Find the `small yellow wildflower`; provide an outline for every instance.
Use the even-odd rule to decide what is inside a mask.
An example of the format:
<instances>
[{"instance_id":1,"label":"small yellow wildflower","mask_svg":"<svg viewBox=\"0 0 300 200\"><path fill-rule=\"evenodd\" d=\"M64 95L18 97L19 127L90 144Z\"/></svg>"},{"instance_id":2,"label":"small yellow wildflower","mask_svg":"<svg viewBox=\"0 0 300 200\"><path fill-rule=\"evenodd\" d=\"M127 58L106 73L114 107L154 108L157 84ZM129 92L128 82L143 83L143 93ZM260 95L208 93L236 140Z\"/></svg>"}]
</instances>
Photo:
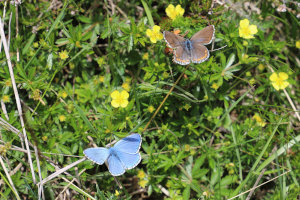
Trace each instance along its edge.
<instances>
[{"instance_id":1,"label":"small yellow wildflower","mask_svg":"<svg viewBox=\"0 0 300 200\"><path fill-rule=\"evenodd\" d=\"M64 100L68 95L66 91L65 91L64 90L61 94L61 96Z\"/></svg>"},{"instance_id":2,"label":"small yellow wildflower","mask_svg":"<svg viewBox=\"0 0 300 200\"><path fill-rule=\"evenodd\" d=\"M269 79L270 79L273 86L276 90L285 89L289 84L289 82L285 80L289 79L288 78L288 76L285 72L281 72L277 73L276 72L272 73L272 74Z\"/></svg>"},{"instance_id":3,"label":"small yellow wildflower","mask_svg":"<svg viewBox=\"0 0 300 200\"><path fill-rule=\"evenodd\" d=\"M196 153L197 152L193 149L191 149L190 153L191 155L195 155Z\"/></svg>"},{"instance_id":4,"label":"small yellow wildflower","mask_svg":"<svg viewBox=\"0 0 300 200\"><path fill-rule=\"evenodd\" d=\"M128 104L128 99L129 95L127 91L123 90L120 94L120 92L116 90L111 93L112 102L111 100L111 105L116 108L120 107L125 108Z\"/></svg>"},{"instance_id":5,"label":"small yellow wildflower","mask_svg":"<svg viewBox=\"0 0 300 200\"><path fill-rule=\"evenodd\" d=\"M300 40L299 40L297 41L296 42L296 48L300 49Z\"/></svg>"},{"instance_id":6,"label":"small yellow wildflower","mask_svg":"<svg viewBox=\"0 0 300 200\"><path fill-rule=\"evenodd\" d=\"M219 86L217 83L212 83L214 84L210 87L216 90L220 87Z\"/></svg>"},{"instance_id":7,"label":"small yellow wildflower","mask_svg":"<svg viewBox=\"0 0 300 200\"><path fill-rule=\"evenodd\" d=\"M105 132L107 134L111 132L110 129L106 129Z\"/></svg>"},{"instance_id":8,"label":"small yellow wildflower","mask_svg":"<svg viewBox=\"0 0 300 200\"><path fill-rule=\"evenodd\" d=\"M63 52L62 50L59 54L59 56L62 60L66 60L69 56L68 57L68 53L65 49Z\"/></svg>"},{"instance_id":9,"label":"small yellow wildflower","mask_svg":"<svg viewBox=\"0 0 300 200\"><path fill-rule=\"evenodd\" d=\"M60 121L63 122L67 119L66 118L65 115L60 115L59 118Z\"/></svg>"},{"instance_id":10,"label":"small yellow wildflower","mask_svg":"<svg viewBox=\"0 0 300 200\"><path fill-rule=\"evenodd\" d=\"M149 29L147 29L146 34L150 39L150 40L152 43L156 43L158 40L162 40L163 39L163 35L160 31L160 27L156 25L154 25L153 30Z\"/></svg>"},{"instance_id":11,"label":"small yellow wildflower","mask_svg":"<svg viewBox=\"0 0 300 200\"><path fill-rule=\"evenodd\" d=\"M139 179L144 179L146 176L145 172L143 170L139 170L137 176Z\"/></svg>"},{"instance_id":12,"label":"small yellow wildflower","mask_svg":"<svg viewBox=\"0 0 300 200\"><path fill-rule=\"evenodd\" d=\"M148 180L141 180L138 182L138 186L139 185L143 188L145 188L148 182Z\"/></svg>"},{"instance_id":13,"label":"small yellow wildflower","mask_svg":"<svg viewBox=\"0 0 300 200\"><path fill-rule=\"evenodd\" d=\"M165 10L166 13L169 18L173 20L176 19L177 16L183 16L183 15L185 11L181 6L182 5L177 5L175 8L174 5L170 4Z\"/></svg>"},{"instance_id":14,"label":"small yellow wildflower","mask_svg":"<svg viewBox=\"0 0 300 200\"><path fill-rule=\"evenodd\" d=\"M48 137L47 136L43 136L42 139L43 141L47 141L48 139Z\"/></svg>"},{"instance_id":15,"label":"small yellow wildflower","mask_svg":"<svg viewBox=\"0 0 300 200\"><path fill-rule=\"evenodd\" d=\"M122 88L128 92L130 89L131 88L129 83L125 82L122 84Z\"/></svg>"},{"instance_id":16,"label":"small yellow wildflower","mask_svg":"<svg viewBox=\"0 0 300 200\"><path fill-rule=\"evenodd\" d=\"M147 110L148 110L149 113L151 113L156 109L151 105L150 105Z\"/></svg>"},{"instance_id":17,"label":"small yellow wildflower","mask_svg":"<svg viewBox=\"0 0 300 200\"><path fill-rule=\"evenodd\" d=\"M239 36L243 38L248 39L254 38L254 36L252 36L258 32L257 27L256 25L249 25L249 21L248 19L244 19L240 21L239 32Z\"/></svg>"},{"instance_id":18,"label":"small yellow wildflower","mask_svg":"<svg viewBox=\"0 0 300 200\"><path fill-rule=\"evenodd\" d=\"M233 167L236 165L233 163L229 163L228 166Z\"/></svg>"},{"instance_id":19,"label":"small yellow wildflower","mask_svg":"<svg viewBox=\"0 0 300 200\"><path fill-rule=\"evenodd\" d=\"M120 194L118 190L115 190L115 196L119 196Z\"/></svg>"},{"instance_id":20,"label":"small yellow wildflower","mask_svg":"<svg viewBox=\"0 0 300 200\"><path fill-rule=\"evenodd\" d=\"M263 127L267 124L266 123L256 112L255 115L254 114L253 119L255 119L257 124L262 127Z\"/></svg>"},{"instance_id":21,"label":"small yellow wildflower","mask_svg":"<svg viewBox=\"0 0 300 200\"><path fill-rule=\"evenodd\" d=\"M259 64L258 67L259 70L262 71L266 68L265 67L263 64Z\"/></svg>"},{"instance_id":22,"label":"small yellow wildflower","mask_svg":"<svg viewBox=\"0 0 300 200\"><path fill-rule=\"evenodd\" d=\"M34 42L33 45L34 48L38 48L39 45L38 42Z\"/></svg>"},{"instance_id":23,"label":"small yellow wildflower","mask_svg":"<svg viewBox=\"0 0 300 200\"><path fill-rule=\"evenodd\" d=\"M148 60L149 58L149 54L147 53L145 53L142 58L144 60Z\"/></svg>"},{"instance_id":24,"label":"small yellow wildflower","mask_svg":"<svg viewBox=\"0 0 300 200\"><path fill-rule=\"evenodd\" d=\"M7 80L6 80L4 84L6 85L4 86L11 87L12 85L11 80L9 79Z\"/></svg>"},{"instance_id":25,"label":"small yellow wildflower","mask_svg":"<svg viewBox=\"0 0 300 200\"><path fill-rule=\"evenodd\" d=\"M81 48L80 41L76 41L75 44L76 47Z\"/></svg>"},{"instance_id":26,"label":"small yellow wildflower","mask_svg":"<svg viewBox=\"0 0 300 200\"><path fill-rule=\"evenodd\" d=\"M252 77L249 81L250 84L253 85L255 84L256 80L253 78Z\"/></svg>"},{"instance_id":27,"label":"small yellow wildflower","mask_svg":"<svg viewBox=\"0 0 300 200\"><path fill-rule=\"evenodd\" d=\"M99 76L99 80L102 84L104 81L104 76Z\"/></svg>"},{"instance_id":28,"label":"small yellow wildflower","mask_svg":"<svg viewBox=\"0 0 300 200\"><path fill-rule=\"evenodd\" d=\"M6 103L10 102L10 97L7 95L3 95L2 100L5 104Z\"/></svg>"},{"instance_id":29,"label":"small yellow wildflower","mask_svg":"<svg viewBox=\"0 0 300 200\"><path fill-rule=\"evenodd\" d=\"M185 151L189 151L190 149L190 145L186 144L184 147Z\"/></svg>"}]
</instances>

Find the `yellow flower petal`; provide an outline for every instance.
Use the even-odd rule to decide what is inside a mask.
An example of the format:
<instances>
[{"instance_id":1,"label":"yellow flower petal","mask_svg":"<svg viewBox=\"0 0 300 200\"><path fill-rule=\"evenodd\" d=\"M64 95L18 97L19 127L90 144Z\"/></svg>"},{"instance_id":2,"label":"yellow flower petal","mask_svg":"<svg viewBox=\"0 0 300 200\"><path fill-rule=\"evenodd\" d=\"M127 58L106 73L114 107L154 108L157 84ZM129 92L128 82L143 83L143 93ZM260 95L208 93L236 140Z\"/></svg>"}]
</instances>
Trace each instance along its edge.
<instances>
[{"instance_id":1,"label":"yellow flower petal","mask_svg":"<svg viewBox=\"0 0 300 200\"><path fill-rule=\"evenodd\" d=\"M113 99L117 99L120 95L119 91L116 90L111 93L111 98Z\"/></svg>"},{"instance_id":2,"label":"yellow flower petal","mask_svg":"<svg viewBox=\"0 0 300 200\"><path fill-rule=\"evenodd\" d=\"M153 43L156 43L157 41L155 37L150 37L150 41Z\"/></svg>"},{"instance_id":3,"label":"yellow flower petal","mask_svg":"<svg viewBox=\"0 0 300 200\"><path fill-rule=\"evenodd\" d=\"M284 82L280 85L280 89L285 89L289 84L290 83L286 81L282 81Z\"/></svg>"},{"instance_id":4,"label":"yellow flower petal","mask_svg":"<svg viewBox=\"0 0 300 200\"><path fill-rule=\"evenodd\" d=\"M152 30L148 29L146 30L146 34L149 38L152 34Z\"/></svg>"},{"instance_id":5,"label":"yellow flower petal","mask_svg":"<svg viewBox=\"0 0 300 200\"><path fill-rule=\"evenodd\" d=\"M127 91L123 90L120 95L121 95L121 98L126 99L128 99L129 95L129 93Z\"/></svg>"},{"instance_id":6,"label":"yellow flower petal","mask_svg":"<svg viewBox=\"0 0 300 200\"><path fill-rule=\"evenodd\" d=\"M243 19L245 20L241 20L240 23L240 27L243 28L247 28L249 25L249 20L247 19Z\"/></svg>"},{"instance_id":7,"label":"yellow flower petal","mask_svg":"<svg viewBox=\"0 0 300 200\"><path fill-rule=\"evenodd\" d=\"M183 16L185 10L180 6L182 5L177 5L175 9L177 15Z\"/></svg>"},{"instance_id":8,"label":"yellow flower petal","mask_svg":"<svg viewBox=\"0 0 300 200\"><path fill-rule=\"evenodd\" d=\"M256 25L251 25L250 24L249 29L251 33L252 34L256 34L258 32L257 27Z\"/></svg>"},{"instance_id":9,"label":"yellow flower petal","mask_svg":"<svg viewBox=\"0 0 300 200\"><path fill-rule=\"evenodd\" d=\"M158 33L160 30L160 26L154 25L153 27L153 31Z\"/></svg>"},{"instance_id":10,"label":"yellow flower petal","mask_svg":"<svg viewBox=\"0 0 300 200\"><path fill-rule=\"evenodd\" d=\"M276 72L272 73L272 75L268 78L273 82L275 82L278 78L278 76Z\"/></svg>"},{"instance_id":11,"label":"yellow flower petal","mask_svg":"<svg viewBox=\"0 0 300 200\"><path fill-rule=\"evenodd\" d=\"M112 100L111 103L112 106L116 108L118 108L120 105L118 101L116 100Z\"/></svg>"},{"instance_id":12,"label":"yellow flower petal","mask_svg":"<svg viewBox=\"0 0 300 200\"><path fill-rule=\"evenodd\" d=\"M124 108L128 105L128 100L123 100L120 105L123 109Z\"/></svg>"},{"instance_id":13,"label":"yellow flower petal","mask_svg":"<svg viewBox=\"0 0 300 200\"><path fill-rule=\"evenodd\" d=\"M288 75L284 72L279 72L278 77L280 78L278 79L284 80L288 79Z\"/></svg>"},{"instance_id":14,"label":"yellow flower petal","mask_svg":"<svg viewBox=\"0 0 300 200\"><path fill-rule=\"evenodd\" d=\"M277 82L272 82L273 87L277 90L279 90L280 89L278 85L278 84L275 83Z\"/></svg>"}]
</instances>

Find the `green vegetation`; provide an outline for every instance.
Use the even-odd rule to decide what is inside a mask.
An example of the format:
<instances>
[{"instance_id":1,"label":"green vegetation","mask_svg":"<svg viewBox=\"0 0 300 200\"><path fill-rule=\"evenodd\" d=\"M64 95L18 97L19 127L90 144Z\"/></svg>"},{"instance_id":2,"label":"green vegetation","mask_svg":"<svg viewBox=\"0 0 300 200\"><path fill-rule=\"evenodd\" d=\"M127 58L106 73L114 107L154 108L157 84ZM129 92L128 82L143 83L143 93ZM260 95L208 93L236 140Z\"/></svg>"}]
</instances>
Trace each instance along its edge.
<instances>
[{"instance_id":1,"label":"green vegetation","mask_svg":"<svg viewBox=\"0 0 300 200\"><path fill-rule=\"evenodd\" d=\"M299 151L300 101L299 82L300 22L300 6L296 1L267 0L263 1L225 1L199 0L164 1L142 0L120 1L113 0L97 1L82 0L74 1L29 1L19 4L1 0L1 22L0 87L1 106L0 111L0 199L122 199L167 199L171 200L190 199L248 199L285 199L293 200L299 198L300 155ZM105 165L98 165L84 158L83 150L95 146L103 147L111 142L126 137L131 133L139 133L143 139L141 149L142 160L138 166L117 177L112 176ZM170 31L188 38L209 25L215 25L214 41L206 46L210 51L210 58L199 64L180 65L171 61L175 50L170 49L163 38L163 31Z\"/></svg>"}]
</instances>

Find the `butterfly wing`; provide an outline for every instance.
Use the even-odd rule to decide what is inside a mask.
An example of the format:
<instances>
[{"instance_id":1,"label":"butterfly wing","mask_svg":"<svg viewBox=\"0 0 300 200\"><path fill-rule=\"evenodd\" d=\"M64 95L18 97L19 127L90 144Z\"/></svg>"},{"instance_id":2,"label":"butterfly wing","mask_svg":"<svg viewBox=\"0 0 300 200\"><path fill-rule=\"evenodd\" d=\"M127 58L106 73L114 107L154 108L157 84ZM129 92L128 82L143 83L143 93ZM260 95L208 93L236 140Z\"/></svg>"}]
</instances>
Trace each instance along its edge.
<instances>
[{"instance_id":1,"label":"butterfly wing","mask_svg":"<svg viewBox=\"0 0 300 200\"><path fill-rule=\"evenodd\" d=\"M215 29L213 25L210 25L199 31L195 34L193 35L191 39L190 39L192 43L199 43L203 45L206 45L211 43L214 35Z\"/></svg>"},{"instance_id":2,"label":"butterfly wing","mask_svg":"<svg viewBox=\"0 0 300 200\"><path fill-rule=\"evenodd\" d=\"M191 61L194 63L201 63L205 61L209 58L209 52L207 48L201 44L200 43L196 44L198 43L194 44L193 45L193 49L191 51Z\"/></svg>"},{"instance_id":3,"label":"butterfly wing","mask_svg":"<svg viewBox=\"0 0 300 200\"><path fill-rule=\"evenodd\" d=\"M83 152L87 158L100 165L102 165L107 159L109 155L109 150L105 148L101 147L97 147L99 148L89 148L84 150Z\"/></svg>"},{"instance_id":4,"label":"butterfly wing","mask_svg":"<svg viewBox=\"0 0 300 200\"><path fill-rule=\"evenodd\" d=\"M132 134L122 139L115 144L113 148L119 151L130 154L134 154L138 153L139 150L141 146L142 139L140 135L141 134L134 133L136 134Z\"/></svg>"},{"instance_id":5,"label":"butterfly wing","mask_svg":"<svg viewBox=\"0 0 300 200\"><path fill-rule=\"evenodd\" d=\"M179 46L181 47L176 48L176 50L175 50L173 59L174 61L175 62L181 65L188 65L190 62L190 56L186 50L185 50L183 46Z\"/></svg>"},{"instance_id":6,"label":"butterfly wing","mask_svg":"<svg viewBox=\"0 0 300 200\"><path fill-rule=\"evenodd\" d=\"M133 154L129 154L124 152L118 151L118 154L117 155L119 159L120 159L123 164L123 165L125 168L126 169L131 169L135 167L139 164L141 160L141 156L140 153Z\"/></svg>"},{"instance_id":7,"label":"butterfly wing","mask_svg":"<svg viewBox=\"0 0 300 200\"><path fill-rule=\"evenodd\" d=\"M182 46L185 40L184 38L180 36L168 31L164 31L163 34L164 38L166 42L170 48L176 48Z\"/></svg>"},{"instance_id":8,"label":"butterfly wing","mask_svg":"<svg viewBox=\"0 0 300 200\"><path fill-rule=\"evenodd\" d=\"M107 161L109 172L114 176L119 176L125 173L125 168L126 168L122 162L121 161L119 157L119 152L113 148L110 148L109 151L110 152Z\"/></svg>"}]
</instances>

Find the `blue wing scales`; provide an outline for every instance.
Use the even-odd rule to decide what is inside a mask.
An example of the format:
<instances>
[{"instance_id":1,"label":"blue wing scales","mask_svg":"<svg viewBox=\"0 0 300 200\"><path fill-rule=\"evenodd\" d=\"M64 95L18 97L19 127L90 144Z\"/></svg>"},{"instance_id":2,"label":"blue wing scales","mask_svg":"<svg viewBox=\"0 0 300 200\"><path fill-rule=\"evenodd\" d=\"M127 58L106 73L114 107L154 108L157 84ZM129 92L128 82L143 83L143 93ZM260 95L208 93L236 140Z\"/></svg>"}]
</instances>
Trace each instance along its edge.
<instances>
[{"instance_id":1,"label":"blue wing scales","mask_svg":"<svg viewBox=\"0 0 300 200\"><path fill-rule=\"evenodd\" d=\"M97 148L91 148L85 149L83 153L84 153L87 158L100 165L102 165L107 159L109 155L109 150L107 148L99 147Z\"/></svg>"}]
</instances>

